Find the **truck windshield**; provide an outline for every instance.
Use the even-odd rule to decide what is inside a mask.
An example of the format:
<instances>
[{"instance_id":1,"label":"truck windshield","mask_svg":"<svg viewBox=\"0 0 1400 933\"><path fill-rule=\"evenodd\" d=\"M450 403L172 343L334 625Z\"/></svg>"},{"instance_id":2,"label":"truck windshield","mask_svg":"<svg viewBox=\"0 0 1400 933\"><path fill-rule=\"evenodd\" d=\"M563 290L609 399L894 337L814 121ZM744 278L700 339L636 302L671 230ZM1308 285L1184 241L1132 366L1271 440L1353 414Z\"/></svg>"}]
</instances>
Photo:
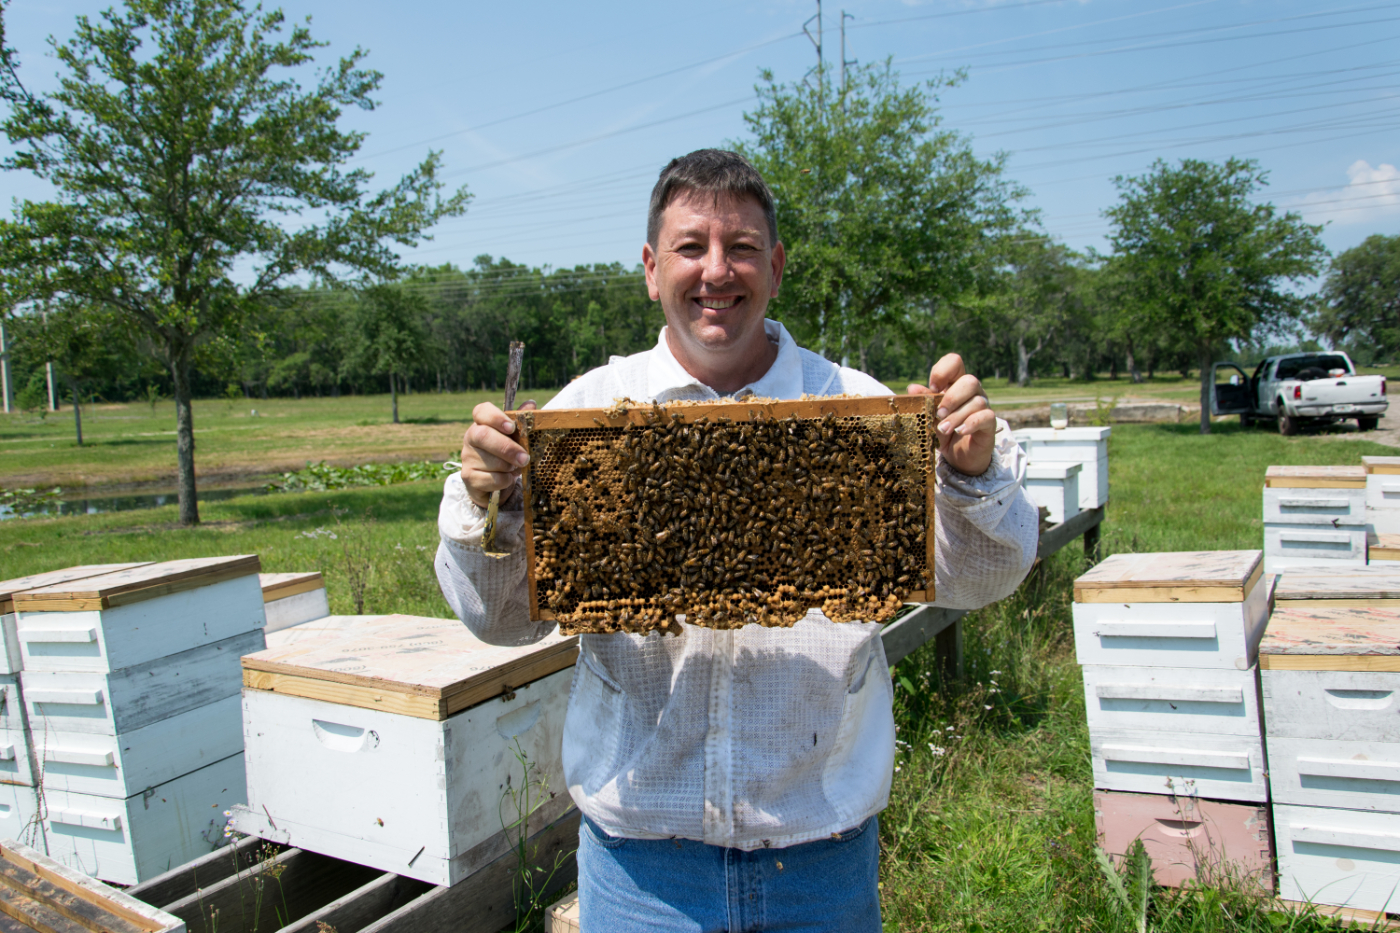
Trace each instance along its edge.
<instances>
[{"instance_id":1,"label":"truck windshield","mask_svg":"<svg viewBox=\"0 0 1400 933\"><path fill-rule=\"evenodd\" d=\"M1346 358L1338 354L1316 354L1291 357L1278 362L1276 378L1280 380L1295 379L1306 370L1321 371L1308 374L1307 378L1326 378L1329 370L1340 369L1350 373L1351 369L1347 363Z\"/></svg>"}]
</instances>

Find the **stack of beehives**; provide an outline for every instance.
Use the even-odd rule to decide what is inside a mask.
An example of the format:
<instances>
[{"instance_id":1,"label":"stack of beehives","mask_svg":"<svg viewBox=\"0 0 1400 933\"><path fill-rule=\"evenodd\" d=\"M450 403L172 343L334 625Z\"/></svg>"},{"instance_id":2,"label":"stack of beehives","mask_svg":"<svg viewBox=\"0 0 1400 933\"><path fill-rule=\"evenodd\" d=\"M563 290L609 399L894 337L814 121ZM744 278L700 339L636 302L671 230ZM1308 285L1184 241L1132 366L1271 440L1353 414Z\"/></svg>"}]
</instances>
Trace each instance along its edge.
<instances>
[{"instance_id":1,"label":"stack of beehives","mask_svg":"<svg viewBox=\"0 0 1400 933\"><path fill-rule=\"evenodd\" d=\"M1292 569L1344 568L1367 564L1368 539L1366 501L1367 478L1363 466L1271 466L1267 468L1263 500L1265 572L1275 574Z\"/></svg>"},{"instance_id":2,"label":"stack of beehives","mask_svg":"<svg viewBox=\"0 0 1400 933\"><path fill-rule=\"evenodd\" d=\"M38 821L39 805L35 777L34 758L24 705L19 673L23 667L16 626L17 618L14 607L14 594L27 590L142 566L134 564L84 565L22 577L0 583L0 837L26 840L42 848L44 844Z\"/></svg>"},{"instance_id":3,"label":"stack of beehives","mask_svg":"<svg viewBox=\"0 0 1400 933\"><path fill-rule=\"evenodd\" d=\"M1096 824L1105 850L1119 856L1139 836L1152 858L1155 876L1162 884L1179 884L1188 879L1228 876L1271 888L1270 845L1255 653L1267 620L1270 595L1259 551L1116 554L1075 581L1074 624L1077 654L1083 669L1094 772Z\"/></svg>"},{"instance_id":4,"label":"stack of beehives","mask_svg":"<svg viewBox=\"0 0 1400 933\"><path fill-rule=\"evenodd\" d=\"M474 638L458 620L403 616L341 616L311 622L277 633L278 646L243 658L248 805L233 808L235 830L440 885L453 885L510 849L502 825L539 805L530 820L531 833L567 811L560 742L578 640L554 634L535 644L518 647L490 646Z\"/></svg>"},{"instance_id":5,"label":"stack of beehives","mask_svg":"<svg viewBox=\"0 0 1400 933\"><path fill-rule=\"evenodd\" d=\"M1012 435L1026 452L1030 463L1025 486L1028 494L1038 506L1048 507L1051 522L1060 523L1077 514L1106 504L1109 497L1108 442L1111 427L1073 427L1064 429L1036 428L1016 430Z\"/></svg>"},{"instance_id":6,"label":"stack of beehives","mask_svg":"<svg viewBox=\"0 0 1400 933\"><path fill-rule=\"evenodd\" d=\"M258 575L263 595L266 620L265 633L269 634L329 616L330 611L326 589L321 573L314 572L266 573Z\"/></svg>"},{"instance_id":7,"label":"stack of beehives","mask_svg":"<svg viewBox=\"0 0 1400 933\"><path fill-rule=\"evenodd\" d=\"M1278 581L1276 607L1260 650L1269 775L1278 850L1279 894L1283 899L1379 912L1400 910L1400 720L1400 572L1373 567L1311 575L1286 571Z\"/></svg>"},{"instance_id":8,"label":"stack of beehives","mask_svg":"<svg viewBox=\"0 0 1400 933\"><path fill-rule=\"evenodd\" d=\"M43 809L42 827L50 856L107 882L134 883L210 851L222 841L224 809L245 799L239 696L241 655L263 648L264 611L256 556L168 561L15 592L16 632L23 666L20 681Z\"/></svg>"}]
</instances>

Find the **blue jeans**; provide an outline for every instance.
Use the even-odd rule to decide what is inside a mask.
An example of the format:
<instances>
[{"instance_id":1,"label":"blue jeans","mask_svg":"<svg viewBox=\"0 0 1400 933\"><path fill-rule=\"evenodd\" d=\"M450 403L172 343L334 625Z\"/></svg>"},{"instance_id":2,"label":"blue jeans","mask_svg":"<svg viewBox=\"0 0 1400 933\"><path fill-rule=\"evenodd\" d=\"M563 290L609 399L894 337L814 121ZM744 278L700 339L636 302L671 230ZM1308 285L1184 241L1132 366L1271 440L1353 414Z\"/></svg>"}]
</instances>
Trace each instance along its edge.
<instances>
[{"instance_id":1,"label":"blue jeans","mask_svg":"<svg viewBox=\"0 0 1400 933\"><path fill-rule=\"evenodd\" d=\"M581 824L577 857L581 932L586 933L754 933L771 930L794 933L881 933L878 885L878 825L876 816L837 837L789 847L748 852L685 840L637 840L610 836L585 817Z\"/></svg>"}]
</instances>

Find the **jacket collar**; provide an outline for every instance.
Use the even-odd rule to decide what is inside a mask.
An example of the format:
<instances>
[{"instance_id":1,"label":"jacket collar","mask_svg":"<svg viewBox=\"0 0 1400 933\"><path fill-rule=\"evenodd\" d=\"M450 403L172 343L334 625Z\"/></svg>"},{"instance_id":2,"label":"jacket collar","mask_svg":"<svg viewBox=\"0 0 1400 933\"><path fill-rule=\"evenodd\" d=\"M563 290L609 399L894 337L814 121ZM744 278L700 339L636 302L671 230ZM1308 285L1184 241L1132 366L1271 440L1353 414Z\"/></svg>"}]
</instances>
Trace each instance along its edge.
<instances>
[{"instance_id":1,"label":"jacket collar","mask_svg":"<svg viewBox=\"0 0 1400 933\"><path fill-rule=\"evenodd\" d=\"M737 398L753 395L759 397L785 399L799 399L804 392L803 369L798 346L782 324L765 318L764 327L768 340L778 346L778 356L764 376L731 394ZM676 360L667 343L667 328L663 326L656 345L648 355L647 394L652 400L661 401L676 398L720 398L719 394L692 375Z\"/></svg>"}]
</instances>

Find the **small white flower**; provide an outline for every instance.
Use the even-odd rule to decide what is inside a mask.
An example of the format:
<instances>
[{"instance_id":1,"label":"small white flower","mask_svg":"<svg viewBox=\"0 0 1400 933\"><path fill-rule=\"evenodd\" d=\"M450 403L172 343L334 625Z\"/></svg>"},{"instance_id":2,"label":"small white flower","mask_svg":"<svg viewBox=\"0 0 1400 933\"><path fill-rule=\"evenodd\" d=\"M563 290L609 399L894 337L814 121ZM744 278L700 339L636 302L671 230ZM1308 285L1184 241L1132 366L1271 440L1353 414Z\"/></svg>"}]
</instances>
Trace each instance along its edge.
<instances>
[{"instance_id":1,"label":"small white flower","mask_svg":"<svg viewBox=\"0 0 1400 933\"><path fill-rule=\"evenodd\" d=\"M946 731L951 733L955 731L955 727L951 726L947 727Z\"/></svg>"},{"instance_id":2,"label":"small white flower","mask_svg":"<svg viewBox=\"0 0 1400 933\"><path fill-rule=\"evenodd\" d=\"M984 709L989 711L993 708L992 705L984 705Z\"/></svg>"},{"instance_id":3,"label":"small white flower","mask_svg":"<svg viewBox=\"0 0 1400 933\"><path fill-rule=\"evenodd\" d=\"M999 676L1002 672L998 670L995 670L991 672L991 676L996 677L994 676Z\"/></svg>"}]
</instances>

